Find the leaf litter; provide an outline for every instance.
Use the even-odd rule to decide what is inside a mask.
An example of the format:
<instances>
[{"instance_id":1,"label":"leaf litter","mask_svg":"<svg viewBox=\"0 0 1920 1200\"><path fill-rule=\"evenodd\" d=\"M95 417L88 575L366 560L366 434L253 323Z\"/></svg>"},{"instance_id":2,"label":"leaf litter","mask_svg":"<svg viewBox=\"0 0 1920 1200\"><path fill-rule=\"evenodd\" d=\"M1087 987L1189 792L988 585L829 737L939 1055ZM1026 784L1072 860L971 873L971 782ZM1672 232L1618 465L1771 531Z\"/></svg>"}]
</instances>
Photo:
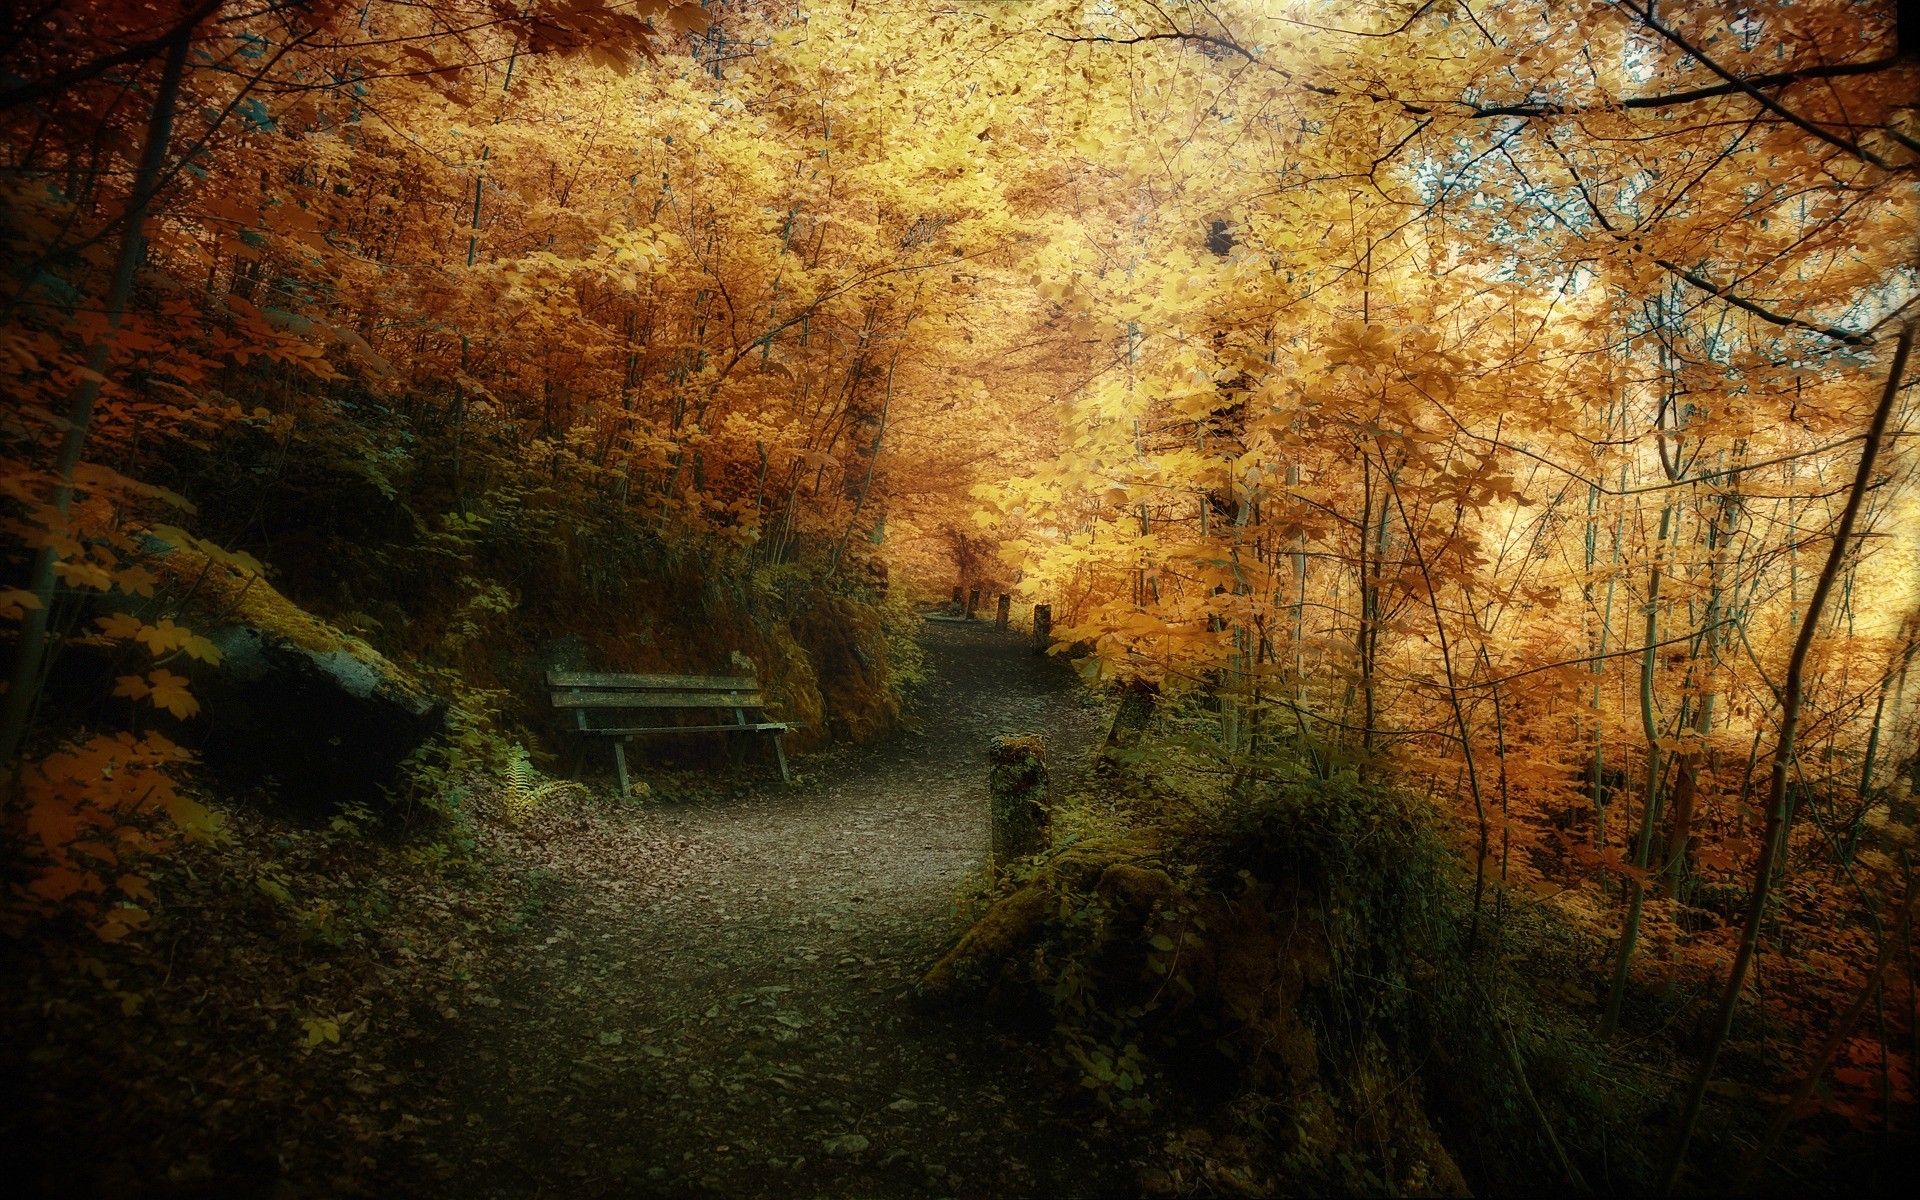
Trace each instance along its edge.
<instances>
[{"instance_id":1,"label":"leaf litter","mask_svg":"<svg viewBox=\"0 0 1920 1200\"><path fill-rule=\"evenodd\" d=\"M65 943L12 943L7 1064L25 1092L6 1131L48 1191L132 1196L163 1187L264 1191L278 1185L342 1195L902 1195L1108 1194L1133 1190L1132 1158L1035 1044L1011 1040L973 1014L916 1014L904 993L958 931L952 898L986 844L983 750L992 735L1043 729L1068 765L1099 731L1059 670L990 628L929 627L932 679L918 698L926 733L808 764L821 783L792 791L764 779L742 794L643 809L579 795L557 797L521 821L507 821L485 788L472 797L471 844L428 862L420 851L275 815L263 796L224 803L233 836L171 859L151 933L77 958Z\"/></svg>"}]
</instances>

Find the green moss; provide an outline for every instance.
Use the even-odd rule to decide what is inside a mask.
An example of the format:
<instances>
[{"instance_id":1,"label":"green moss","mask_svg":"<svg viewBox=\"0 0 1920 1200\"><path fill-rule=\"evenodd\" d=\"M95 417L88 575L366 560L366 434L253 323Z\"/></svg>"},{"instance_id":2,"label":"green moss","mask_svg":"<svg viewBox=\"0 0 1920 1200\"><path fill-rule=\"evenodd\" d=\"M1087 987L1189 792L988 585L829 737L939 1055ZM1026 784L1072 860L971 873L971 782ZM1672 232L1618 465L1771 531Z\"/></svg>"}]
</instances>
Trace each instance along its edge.
<instances>
[{"instance_id":1,"label":"green moss","mask_svg":"<svg viewBox=\"0 0 1920 1200\"><path fill-rule=\"evenodd\" d=\"M186 622L211 627L242 625L257 628L316 654L346 653L366 665L391 670L391 664L362 639L344 633L289 600L262 577L215 562L194 549L176 549L156 559L160 573L189 600Z\"/></svg>"},{"instance_id":2,"label":"green moss","mask_svg":"<svg viewBox=\"0 0 1920 1200\"><path fill-rule=\"evenodd\" d=\"M1029 866L991 876L985 913L920 983L923 996L1045 1015L1057 1060L1114 1109L1187 1127L1157 1159L1171 1178L1211 1178L1225 1170L1256 1192L1469 1194L1462 1162L1486 1174L1484 1146L1499 1146L1498 1177L1478 1180L1514 1191L1559 1185L1561 1172L1519 1100L1495 1021L1546 1028L1501 966L1462 961L1458 937L1465 901L1449 856L1417 800L1388 788L1317 779L1270 762L1236 779L1188 739L1148 740L1100 769L1095 787L1056 806L1077 841ZM1579 1081L1560 1087L1546 1051L1579 1043L1579 1031L1558 1029L1534 1048L1533 1088L1563 1128L1589 1131L1606 1121ZM1495 1013L1470 979L1502 998Z\"/></svg>"}]
</instances>

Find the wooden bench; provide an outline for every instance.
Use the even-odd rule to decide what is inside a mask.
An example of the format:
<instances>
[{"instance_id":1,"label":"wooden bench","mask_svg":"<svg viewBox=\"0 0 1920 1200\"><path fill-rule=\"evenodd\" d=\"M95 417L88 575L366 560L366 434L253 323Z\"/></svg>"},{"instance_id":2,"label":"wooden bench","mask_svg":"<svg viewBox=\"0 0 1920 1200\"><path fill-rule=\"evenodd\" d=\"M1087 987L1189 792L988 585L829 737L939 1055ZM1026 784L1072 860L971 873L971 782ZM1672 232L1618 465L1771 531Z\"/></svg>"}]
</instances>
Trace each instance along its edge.
<instances>
[{"instance_id":1,"label":"wooden bench","mask_svg":"<svg viewBox=\"0 0 1920 1200\"><path fill-rule=\"evenodd\" d=\"M770 735L784 781L792 782L780 736L791 727L789 723L765 719L763 695L755 678L551 671L546 674L554 709L573 712L576 733L584 737L604 737L612 740L621 796L631 795L626 748L636 735L718 733L728 734L736 766L744 757L747 735ZM659 724L662 715L691 712L709 717L705 723ZM729 715L714 721L713 715L723 712Z\"/></svg>"}]
</instances>

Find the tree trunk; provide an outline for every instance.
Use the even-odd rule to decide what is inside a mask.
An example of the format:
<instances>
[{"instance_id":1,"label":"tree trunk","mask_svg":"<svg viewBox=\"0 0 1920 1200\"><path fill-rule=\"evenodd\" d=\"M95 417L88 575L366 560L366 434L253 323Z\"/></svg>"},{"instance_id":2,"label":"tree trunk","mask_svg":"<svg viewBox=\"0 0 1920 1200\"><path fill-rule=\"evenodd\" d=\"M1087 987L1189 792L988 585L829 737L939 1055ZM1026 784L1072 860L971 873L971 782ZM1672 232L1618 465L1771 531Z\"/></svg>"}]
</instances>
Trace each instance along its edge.
<instances>
[{"instance_id":1,"label":"tree trunk","mask_svg":"<svg viewBox=\"0 0 1920 1200\"><path fill-rule=\"evenodd\" d=\"M1804 684L1804 667L1827 599L1846 556L1858 515L1868 492L1874 466L1899 394L1914 340L1915 320L1910 317L1902 326L1885 388L1866 434L1860 461L1822 572L1802 620L1782 686L1780 730L1773 757L1760 852L1737 952L1718 1006L1710 1043L1688 1091L1662 1177L1662 1193L1670 1192L1681 1171L1690 1140L1755 955L1775 862L1785 847L1788 780L1793 764Z\"/></svg>"},{"instance_id":2,"label":"tree trunk","mask_svg":"<svg viewBox=\"0 0 1920 1200\"><path fill-rule=\"evenodd\" d=\"M62 519L71 511L73 475L82 457L115 337L124 318L138 267L144 253L144 226L165 158L193 31L191 23L180 27L169 45L127 207L122 235L105 299L106 333L90 345L83 380L76 392L54 469L56 481L51 505ZM26 609L16 644L15 660L0 718L0 770L10 770L20 754L40 687L55 585L54 569L59 555L48 545L35 558L27 589L37 603Z\"/></svg>"},{"instance_id":3,"label":"tree trunk","mask_svg":"<svg viewBox=\"0 0 1920 1200\"><path fill-rule=\"evenodd\" d=\"M1654 670L1658 637L1658 607L1662 570L1658 556L1650 575L1644 634L1640 695L1643 731L1647 745L1640 830L1632 865L1643 873L1648 865L1652 838L1659 818L1661 765L1656 714L1654 710ZM1639 875L1628 875L1629 905L1620 939L1614 973L1598 1034L1603 1040L1610 1037L1615 1029L1628 980L1645 896L1645 886ZM1667 545L1672 509L1669 505L1663 507L1658 546L1663 553Z\"/></svg>"}]
</instances>

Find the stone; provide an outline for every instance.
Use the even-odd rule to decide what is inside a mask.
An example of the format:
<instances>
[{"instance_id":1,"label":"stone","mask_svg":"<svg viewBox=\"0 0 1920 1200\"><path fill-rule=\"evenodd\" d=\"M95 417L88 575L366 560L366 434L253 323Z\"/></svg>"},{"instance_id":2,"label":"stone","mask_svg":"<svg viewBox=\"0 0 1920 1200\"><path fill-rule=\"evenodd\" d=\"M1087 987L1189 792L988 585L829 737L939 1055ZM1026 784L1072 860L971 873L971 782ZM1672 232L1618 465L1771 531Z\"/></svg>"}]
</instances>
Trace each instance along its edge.
<instances>
[{"instance_id":1,"label":"stone","mask_svg":"<svg viewBox=\"0 0 1920 1200\"><path fill-rule=\"evenodd\" d=\"M431 739L448 731L448 703L362 640L345 633L291 602L258 574L214 561L195 549L155 546L152 563L178 590L192 598L179 622L207 639L219 653L217 663L190 662L185 667L202 712L168 731L182 744L197 751L209 768L251 781L272 780L284 800L334 809L357 803L379 808L399 776L402 765ZM160 614L135 610L144 621Z\"/></svg>"},{"instance_id":2,"label":"stone","mask_svg":"<svg viewBox=\"0 0 1920 1200\"><path fill-rule=\"evenodd\" d=\"M214 629L205 635L222 654L218 666L195 665L191 686L204 705L202 717L190 725L187 738L209 765L277 780L284 798L335 805L380 803L403 763L430 738L446 730L447 705L369 649L348 646L323 650L303 645L274 630L245 624Z\"/></svg>"}]
</instances>

